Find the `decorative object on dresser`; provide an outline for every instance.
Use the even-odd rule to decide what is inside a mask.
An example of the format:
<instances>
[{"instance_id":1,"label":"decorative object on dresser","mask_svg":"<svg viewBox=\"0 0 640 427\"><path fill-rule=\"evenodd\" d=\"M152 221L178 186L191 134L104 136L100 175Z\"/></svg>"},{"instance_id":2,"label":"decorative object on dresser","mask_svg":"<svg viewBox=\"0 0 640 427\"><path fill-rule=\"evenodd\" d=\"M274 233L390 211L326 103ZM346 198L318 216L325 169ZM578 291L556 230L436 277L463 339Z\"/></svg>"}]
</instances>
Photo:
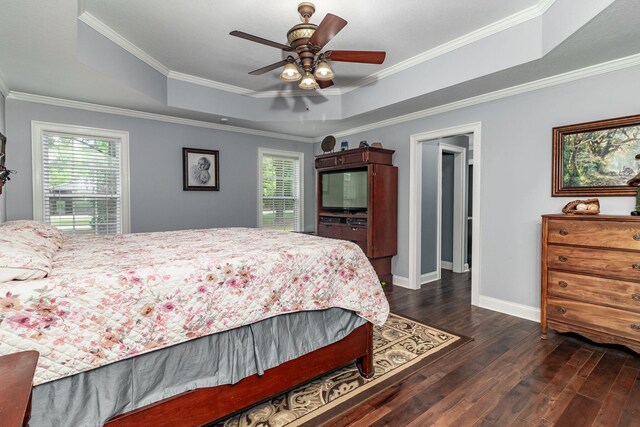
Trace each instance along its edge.
<instances>
[{"instance_id":1,"label":"decorative object on dresser","mask_svg":"<svg viewBox=\"0 0 640 427\"><path fill-rule=\"evenodd\" d=\"M636 187L636 197L635 210L630 213L631 215L636 216L640 216L640 171L635 176L627 181L627 185L631 186ZM640 153L635 156L636 161L640 160Z\"/></svg>"},{"instance_id":2,"label":"decorative object on dresser","mask_svg":"<svg viewBox=\"0 0 640 427\"><path fill-rule=\"evenodd\" d=\"M397 252L397 206L398 168L393 165L392 158L394 151L380 148L366 147L317 156L315 162L317 173L317 204L318 208L317 225L318 236L349 240L358 244L369 259L381 281L392 284L391 259Z\"/></svg>"},{"instance_id":3,"label":"decorative object on dresser","mask_svg":"<svg viewBox=\"0 0 640 427\"><path fill-rule=\"evenodd\" d=\"M562 212L566 214L576 214L591 215L595 215L600 213L600 204L598 199L577 200L574 200L563 207Z\"/></svg>"},{"instance_id":4,"label":"decorative object on dresser","mask_svg":"<svg viewBox=\"0 0 640 427\"><path fill-rule=\"evenodd\" d=\"M620 344L640 353L640 217L604 215L600 216L542 215L541 326L542 338L546 338L547 328L551 327L559 332L575 332L597 342Z\"/></svg>"},{"instance_id":5,"label":"decorative object on dresser","mask_svg":"<svg viewBox=\"0 0 640 427\"><path fill-rule=\"evenodd\" d=\"M321 144L321 149L322 149L324 153L329 152L333 152L334 148L336 144L336 138L332 135L327 135L323 140Z\"/></svg>"},{"instance_id":6,"label":"decorative object on dresser","mask_svg":"<svg viewBox=\"0 0 640 427\"><path fill-rule=\"evenodd\" d=\"M552 189L552 197L577 196L635 196L637 191L627 185L627 180L638 173L636 163L628 153L640 152L640 115L591 122L553 128Z\"/></svg>"},{"instance_id":7,"label":"decorative object on dresser","mask_svg":"<svg viewBox=\"0 0 640 427\"><path fill-rule=\"evenodd\" d=\"M220 191L219 176L219 151L215 150L188 148L183 148L183 191Z\"/></svg>"}]
</instances>

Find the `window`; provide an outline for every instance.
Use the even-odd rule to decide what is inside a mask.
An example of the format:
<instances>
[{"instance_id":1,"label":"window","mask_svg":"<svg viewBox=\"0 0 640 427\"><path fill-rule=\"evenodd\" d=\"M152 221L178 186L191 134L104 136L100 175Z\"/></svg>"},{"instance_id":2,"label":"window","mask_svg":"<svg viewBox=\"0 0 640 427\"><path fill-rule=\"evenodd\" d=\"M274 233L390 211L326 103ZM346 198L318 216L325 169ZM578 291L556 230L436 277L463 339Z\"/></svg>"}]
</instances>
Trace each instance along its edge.
<instances>
[{"instance_id":1,"label":"window","mask_svg":"<svg viewBox=\"0 0 640 427\"><path fill-rule=\"evenodd\" d=\"M303 231L303 153L274 150L270 150L259 148L259 200L258 227L289 231Z\"/></svg>"},{"instance_id":2,"label":"window","mask_svg":"<svg viewBox=\"0 0 640 427\"><path fill-rule=\"evenodd\" d=\"M34 218L55 226L70 235L89 234L101 235L129 232L128 133L115 131L36 122L32 122L32 137L34 184Z\"/></svg>"}]
</instances>

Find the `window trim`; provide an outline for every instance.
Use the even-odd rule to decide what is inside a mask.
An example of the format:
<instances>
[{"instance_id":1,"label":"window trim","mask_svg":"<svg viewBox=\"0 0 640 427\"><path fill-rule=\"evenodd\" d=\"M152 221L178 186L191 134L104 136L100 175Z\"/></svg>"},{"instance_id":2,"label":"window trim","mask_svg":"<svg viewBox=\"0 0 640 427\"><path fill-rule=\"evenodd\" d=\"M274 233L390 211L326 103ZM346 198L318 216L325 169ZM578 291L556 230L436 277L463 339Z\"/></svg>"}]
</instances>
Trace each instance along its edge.
<instances>
[{"instance_id":1,"label":"window trim","mask_svg":"<svg viewBox=\"0 0 640 427\"><path fill-rule=\"evenodd\" d=\"M43 132L54 132L118 139L121 145L121 166L120 171L122 222L122 233L130 233L130 174L129 151L129 132L97 128L36 121L31 121L32 143L32 168L33 190L33 219L44 222L44 201L42 143Z\"/></svg>"},{"instance_id":2,"label":"window trim","mask_svg":"<svg viewBox=\"0 0 640 427\"><path fill-rule=\"evenodd\" d=\"M262 186L263 182L262 171L262 166L263 156L268 155L286 157L299 160L299 174L300 178L299 187L299 215L300 231L305 231L304 220L304 153L302 152L290 151L258 147L258 153L257 172L258 177L257 198L257 220L258 228L263 228L263 219L261 207L263 202L262 197Z\"/></svg>"}]
</instances>

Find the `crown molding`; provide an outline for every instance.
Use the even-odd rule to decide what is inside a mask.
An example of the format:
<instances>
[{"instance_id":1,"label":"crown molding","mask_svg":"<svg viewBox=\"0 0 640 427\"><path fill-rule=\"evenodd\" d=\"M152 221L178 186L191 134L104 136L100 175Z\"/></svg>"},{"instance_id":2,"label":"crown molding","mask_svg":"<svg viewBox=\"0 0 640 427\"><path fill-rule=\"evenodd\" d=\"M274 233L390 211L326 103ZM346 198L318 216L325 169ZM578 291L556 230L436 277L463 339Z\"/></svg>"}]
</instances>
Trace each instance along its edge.
<instances>
[{"instance_id":1,"label":"crown molding","mask_svg":"<svg viewBox=\"0 0 640 427\"><path fill-rule=\"evenodd\" d=\"M541 0L536 7L537 7L540 13L540 15L544 14L555 2L557 0Z\"/></svg>"},{"instance_id":2,"label":"crown molding","mask_svg":"<svg viewBox=\"0 0 640 427\"><path fill-rule=\"evenodd\" d=\"M3 96L7 97L11 92L8 86L4 80L2 73L0 73L0 94L1 92Z\"/></svg>"},{"instance_id":3,"label":"crown molding","mask_svg":"<svg viewBox=\"0 0 640 427\"><path fill-rule=\"evenodd\" d=\"M355 82L347 88L343 88L342 92L347 93L358 88L402 71L455 50L533 19L540 17L556 0L541 0L539 3L509 16L450 41L375 73L368 76Z\"/></svg>"},{"instance_id":4,"label":"crown molding","mask_svg":"<svg viewBox=\"0 0 640 427\"><path fill-rule=\"evenodd\" d=\"M84 23L111 41L125 50L157 71L166 76L169 74L170 70L165 66L150 55L122 36L114 30L92 15L88 12L85 11L78 16L78 20Z\"/></svg>"},{"instance_id":5,"label":"crown molding","mask_svg":"<svg viewBox=\"0 0 640 427\"><path fill-rule=\"evenodd\" d=\"M295 135L259 130L235 126L214 123L165 115L135 110L77 101L12 91L6 99L30 102L49 105L117 115L165 122L177 124L232 132L293 141L309 143L315 142L313 138L304 137Z\"/></svg>"},{"instance_id":6,"label":"crown molding","mask_svg":"<svg viewBox=\"0 0 640 427\"><path fill-rule=\"evenodd\" d=\"M342 131L330 133L338 138L397 124L443 113L524 93L586 78L635 66L640 65L640 53L630 56L575 70L515 86L435 107L380 121ZM314 142L321 142L323 137L317 137Z\"/></svg>"}]
</instances>

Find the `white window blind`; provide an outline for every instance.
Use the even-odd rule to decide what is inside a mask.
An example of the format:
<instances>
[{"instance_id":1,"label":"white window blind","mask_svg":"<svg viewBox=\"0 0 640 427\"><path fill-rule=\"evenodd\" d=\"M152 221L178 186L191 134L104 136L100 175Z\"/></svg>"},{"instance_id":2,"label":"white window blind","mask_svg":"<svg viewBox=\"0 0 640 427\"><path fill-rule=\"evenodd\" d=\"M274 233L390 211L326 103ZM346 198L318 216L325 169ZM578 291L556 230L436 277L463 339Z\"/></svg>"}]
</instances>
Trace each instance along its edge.
<instances>
[{"instance_id":1,"label":"white window blind","mask_svg":"<svg viewBox=\"0 0 640 427\"><path fill-rule=\"evenodd\" d=\"M301 174L301 158L264 152L261 156L261 219L260 223L261 227L288 231L302 231Z\"/></svg>"},{"instance_id":2,"label":"white window blind","mask_svg":"<svg viewBox=\"0 0 640 427\"><path fill-rule=\"evenodd\" d=\"M121 139L87 134L76 134L52 131L42 129L40 133L42 220L59 228L66 233L74 235L85 234L99 235L125 232L123 225L123 145Z\"/></svg>"}]
</instances>

